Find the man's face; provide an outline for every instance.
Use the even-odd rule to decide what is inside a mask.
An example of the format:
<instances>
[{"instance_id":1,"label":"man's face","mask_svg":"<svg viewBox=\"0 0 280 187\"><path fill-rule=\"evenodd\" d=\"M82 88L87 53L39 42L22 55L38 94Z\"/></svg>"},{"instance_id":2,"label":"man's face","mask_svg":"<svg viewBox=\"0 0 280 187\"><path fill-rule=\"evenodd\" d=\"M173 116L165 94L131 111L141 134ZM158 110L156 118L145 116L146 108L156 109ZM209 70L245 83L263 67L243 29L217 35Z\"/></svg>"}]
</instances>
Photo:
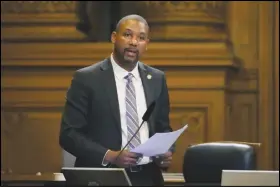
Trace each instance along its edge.
<instances>
[{"instance_id":1,"label":"man's face","mask_svg":"<svg viewBox=\"0 0 280 187\"><path fill-rule=\"evenodd\" d=\"M148 35L148 30L147 26L143 23L139 21L135 20L127 20L123 22L122 22L117 33L115 32L112 33L111 38L112 43L114 43L115 50L115 54L120 62L118 63L122 63L134 65L138 62L139 59L146 50L148 42L149 42Z\"/></svg>"}]
</instances>

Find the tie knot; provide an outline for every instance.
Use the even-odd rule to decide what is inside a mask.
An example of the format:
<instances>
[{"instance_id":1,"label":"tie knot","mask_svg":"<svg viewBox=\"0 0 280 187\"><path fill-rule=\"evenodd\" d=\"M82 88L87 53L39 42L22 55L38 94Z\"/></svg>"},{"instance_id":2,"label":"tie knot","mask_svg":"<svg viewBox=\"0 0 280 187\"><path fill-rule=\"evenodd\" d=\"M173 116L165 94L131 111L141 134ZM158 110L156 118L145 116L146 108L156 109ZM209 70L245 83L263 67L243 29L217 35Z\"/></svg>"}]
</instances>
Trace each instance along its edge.
<instances>
[{"instance_id":1,"label":"tie knot","mask_svg":"<svg viewBox=\"0 0 280 187\"><path fill-rule=\"evenodd\" d=\"M130 82L132 80L133 74L132 73L127 73L129 74L124 77L124 78L128 80Z\"/></svg>"}]
</instances>

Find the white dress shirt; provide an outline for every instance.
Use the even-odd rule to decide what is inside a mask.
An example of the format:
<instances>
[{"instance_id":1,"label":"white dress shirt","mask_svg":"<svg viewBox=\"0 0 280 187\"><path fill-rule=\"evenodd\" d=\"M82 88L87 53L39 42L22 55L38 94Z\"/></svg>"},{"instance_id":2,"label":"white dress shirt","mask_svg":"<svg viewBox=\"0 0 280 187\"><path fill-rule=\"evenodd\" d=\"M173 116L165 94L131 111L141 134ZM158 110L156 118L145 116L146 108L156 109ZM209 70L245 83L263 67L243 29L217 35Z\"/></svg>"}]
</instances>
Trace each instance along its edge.
<instances>
[{"instance_id":1,"label":"white dress shirt","mask_svg":"<svg viewBox=\"0 0 280 187\"><path fill-rule=\"evenodd\" d=\"M111 55L111 61L113 69L116 85L118 97L120 116L121 121L122 137L122 149L127 143L127 134L126 113L126 105L125 101L126 93L126 86L127 80L124 78L129 72L118 65L115 61L112 54ZM138 62L136 66L130 73L134 75L133 76L132 81L135 88L136 101L139 125L140 125L142 121L142 117L144 114L147 108L145 95L143 86L141 78L138 69ZM144 123L139 131L140 135L141 142L142 144L149 139L149 131L147 122L144 122ZM137 163L139 164L138 165L146 164L150 162L150 158L148 157L143 157L141 161ZM103 165L106 164L103 161Z\"/></svg>"}]
</instances>

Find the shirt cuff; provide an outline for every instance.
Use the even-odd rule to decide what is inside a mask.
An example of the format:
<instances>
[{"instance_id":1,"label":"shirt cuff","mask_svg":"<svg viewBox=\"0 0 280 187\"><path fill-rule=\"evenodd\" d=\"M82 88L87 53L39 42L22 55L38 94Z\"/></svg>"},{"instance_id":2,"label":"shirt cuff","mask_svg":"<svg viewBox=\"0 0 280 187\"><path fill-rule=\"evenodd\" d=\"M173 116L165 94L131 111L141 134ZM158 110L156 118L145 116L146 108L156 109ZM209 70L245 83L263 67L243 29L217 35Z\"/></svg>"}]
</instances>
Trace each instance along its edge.
<instances>
[{"instance_id":1,"label":"shirt cuff","mask_svg":"<svg viewBox=\"0 0 280 187\"><path fill-rule=\"evenodd\" d=\"M106 166L110 163L109 162L105 160L106 154L107 154L109 150L108 149L103 158L102 165L102 166Z\"/></svg>"}]
</instances>

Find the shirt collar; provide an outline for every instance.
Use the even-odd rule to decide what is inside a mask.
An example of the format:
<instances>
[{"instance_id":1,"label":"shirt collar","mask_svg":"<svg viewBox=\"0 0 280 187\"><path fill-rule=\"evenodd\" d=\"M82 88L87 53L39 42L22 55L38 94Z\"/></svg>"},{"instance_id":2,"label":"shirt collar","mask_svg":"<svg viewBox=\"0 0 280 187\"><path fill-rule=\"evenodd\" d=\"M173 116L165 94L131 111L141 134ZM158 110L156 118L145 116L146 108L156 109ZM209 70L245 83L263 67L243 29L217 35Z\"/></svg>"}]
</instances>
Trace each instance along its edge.
<instances>
[{"instance_id":1,"label":"shirt collar","mask_svg":"<svg viewBox=\"0 0 280 187\"><path fill-rule=\"evenodd\" d=\"M129 72L117 64L113 57L113 53L112 52L110 59L112 64L113 70L115 75L118 80L123 80L126 75L128 75L128 73L131 73L136 80L140 79L140 75L138 69L138 63L139 65L138 61L134 69L130 72Z\"/></svg>"}]
</instances>

